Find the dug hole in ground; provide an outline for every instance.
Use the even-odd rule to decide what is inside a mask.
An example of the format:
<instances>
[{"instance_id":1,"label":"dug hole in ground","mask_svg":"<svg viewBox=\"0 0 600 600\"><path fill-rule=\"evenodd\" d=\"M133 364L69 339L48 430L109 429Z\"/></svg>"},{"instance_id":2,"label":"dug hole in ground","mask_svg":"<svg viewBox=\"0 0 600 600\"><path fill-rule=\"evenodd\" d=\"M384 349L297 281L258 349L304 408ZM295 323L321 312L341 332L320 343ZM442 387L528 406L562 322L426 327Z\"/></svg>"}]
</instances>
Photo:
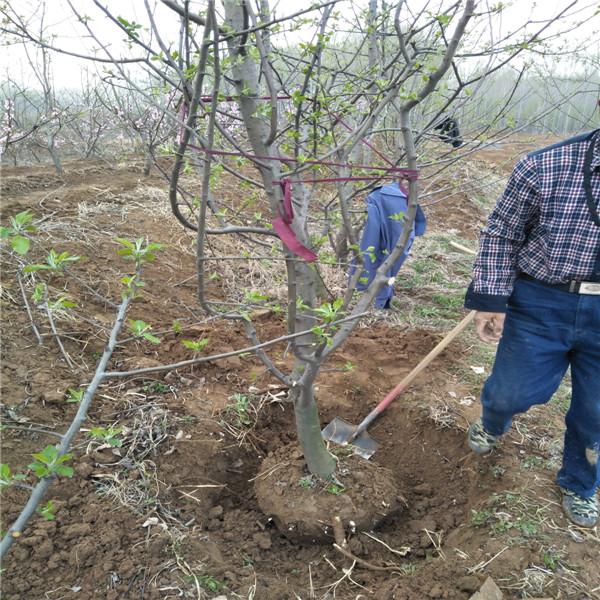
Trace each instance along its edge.
<instances>
[{"instance_id":1,"label":"dug hole in ground","mask_svg":"<svg viewBox=\"0 0 600 600\"><path fill-rule=\"evenodd\" d=\"M564 519L553 479L560 462L564 414L570 394L566 381L550 404L518 419L497 452L482 458L470 453L464 437L468 423L478 415L477 395L491 365L493 348L483 347L470 330L459 337L368 431L381 445L370 461L341 455L347 466L347 488L320 485L306 475L297 445L292 406L258 361L248 354L169 373L109 382L100 388L85 428L121 426L121 447L105 447L82 434L75 447L74 476L55 483L44 500L53 500L55 519L35 515L3 564L2 595L6 600L160 598L348 599L469 599L490 575L506 598L600 598L599 531L578 529ZM58 320L65 348L78 367L77 373L67 368L50 335L38 346L20 296L16 265L5 259L2 275L2 409L3 415L2 460L16 472L25 471L33 453L54 440L42 430L63 431L76 409L65 393L88 381L104 345L115 311L106 300L118 302L120 279L127 270L116 256L115 236L132 239L144 236L167 245L158 260L147 267L145 294L133 304L129 318L151 320L154 331L165 332L159 347L139 341L125 345L112 359L115 369L128 370L190 358L180 339L209 337L211 354L248 345L241 325L210 322L197 309L194 282L194 237L177 226L168 211L166 186L159 177L141 178L140 164L133 160L114 168L90 161L65 163L66 176L59 180L48 167L4 168L2 187L5 216L30 208L40 218L36 260L52 247L86 257L69 268L74 277L48 282L74 300L78 307ZM453 240L474 250L478 231L520 152L539 145L540 140L526 140L478 153L447 181L455 189L448 200L426 207L430 226L427 237L417 241L400 277L393 311L373 312L323 370L316 385L323 425L338 415L355 424L462 318L462 295L470 277L471 258L450 245ZM312 530L299 537L288 535L257 505L256 490L269 485L264 497L276 503L286 490L297 496L299 507L314 509L305 499L319 497L335 511L347 504L360 513L360 499L348 494L352 478L381 503L378 526L362 529L342 515L347 555L333 547L332 514L320 515L324 534L317 544ZM2 493L2 528L14 520L27 498L27 490L12 487ZM270 339L286 332L283 321L267 309L256 317L260 339ZM226 263L210 284L215 295L231 282L234 266ZM249 268L243 275L260 289L272 284L267 270ZM484 186L466 196L460 185L476 175ZM285 344L270 352L282 365L290 362ZM235 188L225 180L223 194L234 202ZM387 483L378 487L372 471L384 473Z\"/></svg>"}]
</instances>

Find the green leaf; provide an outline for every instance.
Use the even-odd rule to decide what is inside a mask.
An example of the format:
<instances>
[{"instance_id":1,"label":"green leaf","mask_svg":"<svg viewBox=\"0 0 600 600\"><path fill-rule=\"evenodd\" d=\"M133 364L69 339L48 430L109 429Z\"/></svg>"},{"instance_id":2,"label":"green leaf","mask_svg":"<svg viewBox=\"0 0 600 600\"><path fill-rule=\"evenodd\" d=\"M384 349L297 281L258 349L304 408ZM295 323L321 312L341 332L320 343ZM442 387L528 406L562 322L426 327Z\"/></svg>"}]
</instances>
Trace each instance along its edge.
<instances>
[{"instance_id":1,"label":"green leaf","mask_svg":"<svg viewBox=\"0 0 600 600\"><path fill-rule=\"evenodd\" d=\"M42 452L31 455L39 461L45 464L47 464L54 461L58 454L58 451L56 447L51 445L47 445Z\"/></svg>"},{"instance_id":2,"label":"green leaf","mask_svg":"<svg viewBox=\"0 0 600 600\"><path fill-rule=\"evenodd\" d=\"M0 230L0 239L5 239L11 236L13 232L14 231L10 228L1 225Z\"/></svg>"},{"instance_id":3,"label":"green leaf","mask_svg":"<svg viewBox=\"0 0 600 600\"><path fill-rule=\"evenodd\" d=\"M38 283L35 287L32 296L32 300L36 303L38 303L42 301L45 295L46 287L44 283Z\"/></svg>"},{"instance_id":4,"label":"green leaf","mask_svg":"<svg viewBox=\"0 0 600 600\"><path fill-rule=\"evenodd\" d=\"M0 480L2 481L11 479L11 470L8 464L4 463L0 463Z\"/></svg>"},{"instance_id":5,"label":"green leaf","mask_svg":"<svg viewBox=\"0 0 600 600\"><path fill-rule=\"evenodd\" d=\"M34 472L37 477L41 478L46 476L50 474L50 472L47 467L40 463L30 463L29 468Z\"/></svg>"},{"instance_id":6,"label":"green leaf","mask_svg":"<svg viewBox=\"0 0 600 600\"><path fill-rule=\"evenodd\" d=\"M142 337L153 344L160 344L161 340L157 337L150 333L143 333Z\"/></svg>"},{"instance_id":7,"label":"green leaf","mask_svg":"<svg viewBox=\"0 0 600 600\"><path fill-rule=\"evenodd\" d=\"M116 241L122 245L129 249L134 250L135 248L134 244L128 240L124 238L115 238L115 242Z\"/></svg>"},{"instance_id":8,"label":"green leaf","mask_svg":"<svg viewBox=\"0 0 600 600\"><path fill-rule=\"evenodd\" d=\"M56 474L67 477L69 477L69 478L73 476L73 471L72 467L63 465L58 465L55 470Z\"/></svg>"},{"instance_id":9,"label":"green leaf","mask_svg":"<svg viewBox=\"0 0 600 600\"><path fill-rule=\"evenodd\" d=\"M84 390L69 388L66 401L68 403L80 403L83 398L84 394Z\"/></svg>"},{"instance_id":10,"label":"green leaf","mask_svg":"<svg viewBox=\"0 0 600 600\"><path fill-rule=\"evenodd\" d=\"M67 453L57 458L56 461L57 464L63 463L71 459L73 455L72 453Z\"/></svg>"},{"instance_id":11,"label":"green leaf","mask_svg":"<svg viewBox=\"0 0 600 600\"><path fill-rule=\"evenodd\" d=\"M10 219L15 229L19 229L21 228L32 220L34 216L28 209L19 213Z\"/></svg>"},{"instance_id":12,"label":"green leaf","mask_svg":"<svg viewBox=\"0 0 600 600\"><path fill-rule=\"evenodd\" d=\"M394 221L402 222L405 218L405 213L403 212L399 212L391 215L389 215L389 219L390 219Z\"/></svg>"},{"instance_id":13,"label":"green leaf","mask_svg":"<svg viewBox=\"0 0 600 600\"><path fill-rule=\"evenodd\" d=\"M50 267L46 265L40 264L30 264L32 265L27 265L23 268L23 272L26 273L36 272L42 270L46 270L50 269Z\"/></svg>"},{"instance_id":14,"label":"green leaf","mask_svg":"<svg viewBox=\"0 0 600 600\"><path fill-rule=\"evenodd\" d=\"M75 303L64 296L61 296L55 300L48 302L48 309L57 311L60 310L64 310L76 307L76 303Z\"/></svg>"},{"instance_id":15,"label":"green leaf","mask_svg":"<svg viewBox=\"0 0 600 600\"><path fill-rule=\"evenodd\" d=\"M12 248L17 254L24 255L27 253L30 247L30 243L29 239L20 235L16 235L11 238L11 244Z\"/></svg>"},{"instance_id":16,"label":"green leaf","mask_svg":"<svg viewBox=\"0 0 600 600\"><path fill-rule=\"evenodd\" d=\"M31 463L29 467L39 478L55 474L71 477L73 473L72 468L62 464L72 458L72 453L67 453L59 457L59 451L56 446L48 445L41 452L32 455L38 462Z\"/></svg>"},{"instance_id":17,"label":"green leaf","mask_svg":"<svg viewBox=\"0 0 600 600\"><path fill-rule=\"evenodd\" d=\"M253 303L258 303L263 302L268 300L268 296L264 295L257 291L245 291L245 297L246 301Z\"/></svg>"},{"instance_id":18,"label":"green leaf","mask_svg":"<svg viewBox=\"0 0 600 600\"><path fill-rule=\"evenodd\" d=\"M130 320L128 325L131 331L137 336L142 336L146 332L151 329L151 326L143 320Z\"/></svg>"},{"instance_id":19,"label":"green leaf","mask_svg":"<svg viewBox=\"0 0 600 600\"><path fill-rule=\"evenodd\" d=\"M52 500L50 500L44 505L37 508L37 512L45 519L50 521L55 519L55 516L53 512L55 508L54 504Z\"/></svg>"},{"instance_id":20,"label":"green leaf","mask_svg":"<svg viewBox=\"0 0 600 600\"><path fill-rule=\"evenodd\" d=\"M21 480L26 478L26 475L22 474L13 474L8 464L2 463L0 465L0 490L10 486L16 480Z\"/></svg>"},{"instance_id":21,"label":"green leaf","mask_svg":"<svg viewBox=\"0 0 600 600\"><path fill-rule=\"evenodd\" d=\"M110 427L106 428L100 427L95 427L90 429L89 434L93 439L100 440L106 443L112 447L122 447L122 440L118 439L116 436L122 432L122 428L118 428Z\"/></svg>"},{"instance_id":22,"label":"green leaf","mask_svg":"<svg viewBox=\"0 0 600 600\"><path fill-rule=\"evenodd\" d=\"M187 348L196 351L201 351L206 347L209 342L209 338L203 338L197 341L195 341L186 339L182 340L182 344Z\"/></svg>"}]
</instances>

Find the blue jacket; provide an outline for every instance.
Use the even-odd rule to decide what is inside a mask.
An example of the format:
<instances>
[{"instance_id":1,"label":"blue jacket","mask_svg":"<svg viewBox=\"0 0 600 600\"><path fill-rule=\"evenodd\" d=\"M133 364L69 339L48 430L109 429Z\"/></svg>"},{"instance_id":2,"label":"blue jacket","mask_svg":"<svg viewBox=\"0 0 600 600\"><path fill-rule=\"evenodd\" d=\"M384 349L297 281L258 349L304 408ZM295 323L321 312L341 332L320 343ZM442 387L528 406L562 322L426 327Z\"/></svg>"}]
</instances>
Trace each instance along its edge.
<instances>
[{"instance_id":1,"label":"blue jacket","mask_svg":"<svg viewBox=\"0 0 600 600\"><path fill-rule=\"evenodd\" d=\"M408 209L407 196L400 188L398 182L373 189L367 197L367 219L360 244L360 249L364 262L363 271L357 285L358 290L363 291L368 288L374 277L376 270L392 251L396 244L402 232L404 219ZM426 225L426 219L422 210L418 206L415 222L406 247L403 253L386 275L390 278L395 277L406 258L413 242L415 235L420 236L425 233ZM394 294L394 287L387 284L382 287L375 300L375 306L379 308L389 308L391 299ZM354 263L349 271L351 277L355 269Z\"/></svg>"}]
</instances>

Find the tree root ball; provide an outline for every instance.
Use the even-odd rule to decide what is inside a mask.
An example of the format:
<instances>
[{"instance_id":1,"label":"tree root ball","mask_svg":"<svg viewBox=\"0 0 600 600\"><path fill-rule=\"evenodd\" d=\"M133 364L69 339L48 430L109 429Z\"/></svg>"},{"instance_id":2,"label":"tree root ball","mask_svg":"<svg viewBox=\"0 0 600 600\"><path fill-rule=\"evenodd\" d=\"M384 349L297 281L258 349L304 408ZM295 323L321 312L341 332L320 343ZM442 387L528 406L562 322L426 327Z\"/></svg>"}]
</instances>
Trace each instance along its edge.
<instances>
[{"instance_id":1,"label":"tree root ball","mask_svg":"<svg viewBox=\"0 0 600 600\"><path fill-rule=\"evenodd\" d=\"M309 476L302 453L296 445L287 445L271 453L264 461L254 484L257 501L262 511L273 520L280 532L289 538L300 542L331 543L335 540L332 525L334 517L339 516L343 525L348 532L371 530L386 518L400 510L399 492L391 471L355 455L346 456L339 459L336 477L340 484L315 481Z\"/></svg>"}]
</instances>

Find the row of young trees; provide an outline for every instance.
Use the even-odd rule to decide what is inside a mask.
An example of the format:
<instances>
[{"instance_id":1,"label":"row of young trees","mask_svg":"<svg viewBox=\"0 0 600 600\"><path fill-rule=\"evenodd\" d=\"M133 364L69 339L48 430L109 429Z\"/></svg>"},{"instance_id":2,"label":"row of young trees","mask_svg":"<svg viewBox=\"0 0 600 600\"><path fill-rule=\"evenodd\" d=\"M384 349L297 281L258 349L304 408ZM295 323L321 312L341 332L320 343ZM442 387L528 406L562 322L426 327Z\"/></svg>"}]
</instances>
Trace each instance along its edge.
<instances>
[{"instance_id":1,"label":"row of young trees","mask_svg":"<svg viewBox=\"0 0 600 600\"><path fill-rule=\"evenodd\" d=\"M58 175L62 176L64 172L63 162L65 158L95 158L115 161L132 154L141 154L144 158L144 172L147 176L157 157L168 152L170 143L174 136L175 127L165 119L160 108L143 104L138 94L111 82L86 77L79 89L55 91L52 84L42 89L25 87L15 81L5 81L0 86L2 105L0 148L3 163L14 166L52 161ZM158 90L150 80L144 87L154 98L157 106L166 106L173 102L173 96Z\"/></svg>"},{"instance_id":2,"label":"row of young trees","mask_svg":"<svg viewBox=\"0 0 600 600\"><path fill-rule=\"evenodd\" d=\"M144 171L147 175L156 156L171 153L176 126L173 120L165 117L164 109L177 110L178 92L152 70L145 73L134 65L122 78L102 62L99 69L82 68L79 83L67 86L55 84L54 51L50 45L32 43L56 38L47 23L45 2L39 2L34 12L38 17L34 25L9 4L0 8L4 16L3 32L8 43L23 47L23 59L19 72L7 73L0 85L1 116L0 151L3 163L15 165L52 160L58 174L63 172L62 159L98 157L112 159L131 153L142 153L145 159ZM453 117L463 126L466 140L476 137L479 130L493 123L495 131L501 129L564 135L581 130L593 117L597 93L599 57L592 52L550 52L531 46L541 60L522 60L486 75L475 95L470 86L464 86L450 109ZM369 35L369 47L361 56L359 35L353 29L343 41L331 38L330 47L340 54L354 50L358 60L369 61L373 70L380 55L383 60L393 44L388 35L373 28ZM443 106L443 93L456 83L450 72L428 103L428 111L415 113L413 120L415 128L431 127L431 108ZM285 45L286 59L300 60L306 42ZM380 20L389 21L389 7L383 2ZM382 120L393 130L396 116ZM399 139L398 134L390 138L390 147L394 149ZM140 28L134 23L136 37ZM279 53L272 60L281 61ZM160 54L151 57L158 61ZM481 68L475 64L474 72Z\"/></svg>"},{"instance_id":3,"label":"row of young trees","mask_svg":"<svg viewBox=\"0 0 600 600\"><path fill-rule=\"evenodd\" d=\"M417 3L370 0L362 6L346 0L325 0L279 17L267 0L205 0L200 11L187 0L161 0L157 7L144 0L145 23L112 10L96 0L94 18L82 11L81 4L66 0L83 37L102 51L86 58L110 66L111 93L93 91L105 111L133 112L139 127L153 122L155 143L170 144L172 160L167 171L171 208L183 227L196 231L197 301L207 315L243 324L251 347L273 377L287 386L295 410L298 438L310 473L325 480L335 477L336 461L323 442L314 385L322 366L345 341L368 310L380 289L390 282L390 268L405 252L417 213L420 182L430 180L475 149L502 138L515 128L500 126L528 69L526 57L554 53L553 43L572 28L574 1L544 20L524 23L510 34L495 30L493 24L505 7L474 0ZM372 259L375 248L360 249L356 201L371 186L402 180L408 187L408 210L392 216L403 223L403 232L394 248L385 256L365 291L363 266ZM222 296L209 295L207 281L214 264L266 264L283 285L282 298L262 289L241 295L237 285L224 285ZM295 363L289 370L279 366L269 357L270 340L261 340L251 314L256 307L282 308ZM71 53L5 5L5 30L44 53ZM453 113L462 115L468 143L458 151L437 142L436 124ZM486 82L501 75L506 68L521 73L504 92L503 101L477 113L485 101ZM205 357L131 372L106 372L102 377L121 378L174 369L210 359ZM109 21L127 44L122 54L94 25L98 14ZM234 205L221 196L217 174L223 172L237 179L240 198ZM350 261L356 266L344 289L331 292L325 283L327 270L337 270L345 278ZM238 255L223 258L208 242L213 236L232 236ZM196 168L201 194L182 174ZM53 133L61 119L44 109L40 122L49 117ZM567 98L560 96L555 108L578 97L577 89ZM55 100L48 100L49 111L55 110ZM52 139L44 146L51 153Z\"/></svg>"}]
</instances>

